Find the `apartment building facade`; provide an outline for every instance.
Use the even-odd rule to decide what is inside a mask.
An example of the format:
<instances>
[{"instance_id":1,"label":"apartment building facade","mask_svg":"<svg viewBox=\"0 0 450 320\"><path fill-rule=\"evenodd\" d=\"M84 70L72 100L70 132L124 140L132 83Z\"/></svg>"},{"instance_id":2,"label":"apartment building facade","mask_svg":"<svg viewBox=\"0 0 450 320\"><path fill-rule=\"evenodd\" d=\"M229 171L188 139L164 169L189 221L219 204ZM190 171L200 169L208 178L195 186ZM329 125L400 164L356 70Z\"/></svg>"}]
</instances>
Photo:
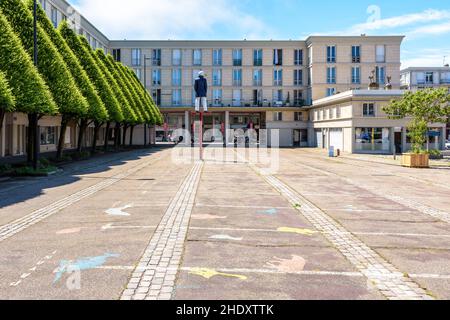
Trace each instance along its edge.
<instances>
[{"instance_id":1,"label":"apartment building facade","mask_svg":"<svg viewBox=\"0 0 450 320\"><path fill-rule=\"evenodd\" d=\"M308 146L308 113L304 108L315 100L347 90L367 88L373 74L381 89L385 85L389 76L393 88L399 90L400 48L403 37L398 36L388 37L319 37L315 36L301 41L110 41L110 52L118 60L134 69L137 75L151 93L165 116L165 124L156 130L160 139L167 139L171 132L181 127L192 130L195 117L192 113L194 100L193 83L199 71L204 71L207 75L210 87L208 97L210 112L205 119L205 129L221 130L228 143L234 138L225 132L232 129L278 129L280 133L280 146Z\"/></svg>"}]
</instances>

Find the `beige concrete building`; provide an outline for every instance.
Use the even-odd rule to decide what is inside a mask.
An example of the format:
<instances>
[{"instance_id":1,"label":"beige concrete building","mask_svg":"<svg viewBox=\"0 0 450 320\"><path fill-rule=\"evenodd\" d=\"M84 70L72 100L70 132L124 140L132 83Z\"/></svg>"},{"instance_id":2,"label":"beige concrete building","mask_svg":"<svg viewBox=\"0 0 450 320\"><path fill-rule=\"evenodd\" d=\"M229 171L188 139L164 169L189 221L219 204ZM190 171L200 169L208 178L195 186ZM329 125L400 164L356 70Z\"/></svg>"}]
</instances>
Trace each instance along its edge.
<instances>
[{"instance_id":1,"label":"beige concrete building","mask_svg":"<svg viewBox=\"0 0 450 320\"><path fill-rule=\"evenodd\" d=\"M331 146L342 151L350 153L369 153L384 154L401 153L410 150L411 144L407 132L408 118L397 120L389 119L382 109L393 99L400 99L405 92L401 90L351 90L329 97L316 100L309 109L311 123L309 129L309 143L320 148L327 148ZM429 125L430 136L429 143L429 148L440 150L444 148L446 126L443 122Z\"/></svg>"},{"instance_id":2,"label":"beige concrete building","mask_svg":"<svg viewBox=\"0 0 450 320\"><path fill-rule=\"evenodd\" d=\"M193 82L200 70L206 72L209 82L208 100L212 112L205 119L206 129L221 128L225 136L227 130L252 128L259 129L280 129L280 146L308 146L308 117L303 108L316 100L348 90L366 88L372 75L382 88L389 76L394 89L400 89L400 48L403 36L375 37L360 36L352 37L324 37L314 36L302 41L114 41L110 41L110 50L114 57L123 63L132 67L151 93L165 115L166 124L157 130L159 139L166 139L175 128L191 128L194 120L191 114L195 95L193 91Z\"/></svg>"}]
</instances>

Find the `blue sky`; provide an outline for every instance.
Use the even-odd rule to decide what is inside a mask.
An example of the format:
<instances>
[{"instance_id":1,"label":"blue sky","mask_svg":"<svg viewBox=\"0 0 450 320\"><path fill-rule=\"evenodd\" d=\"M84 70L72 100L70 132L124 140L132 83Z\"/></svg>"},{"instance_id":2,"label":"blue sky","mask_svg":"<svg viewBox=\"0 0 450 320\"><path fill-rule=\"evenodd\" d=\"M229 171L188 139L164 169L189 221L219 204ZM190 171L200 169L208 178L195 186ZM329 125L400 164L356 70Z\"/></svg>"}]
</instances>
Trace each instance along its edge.
<instances>
[{"instance_id":1,"label":"blue sky","mask_svg":"<svg viewBox=\"0 0 450 320\"><path fill-rule=\"evenodd\" d=\"M406 35L402 48L402 59L403 67L414 65L419 66L442 66L444 57L447 56L446 62L450 64L450 1L421 0L402 1L396 0L360 1L341 0L337 1L268 0L128 0L68 0L86 17L111 39L271 39L305 39L308 35L319 34L349 35L365 33L369 35Z\"/></svg>"}]
</instances>

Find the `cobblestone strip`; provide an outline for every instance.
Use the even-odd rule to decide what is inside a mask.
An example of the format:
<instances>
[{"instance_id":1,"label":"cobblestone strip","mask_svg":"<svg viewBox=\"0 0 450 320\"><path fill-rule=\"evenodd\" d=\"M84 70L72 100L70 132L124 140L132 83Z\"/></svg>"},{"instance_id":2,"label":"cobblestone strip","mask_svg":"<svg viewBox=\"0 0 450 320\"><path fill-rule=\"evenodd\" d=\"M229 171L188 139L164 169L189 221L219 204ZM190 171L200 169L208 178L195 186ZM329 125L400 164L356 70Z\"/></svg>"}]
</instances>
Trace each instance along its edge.
<instances>
[{"instance_id":1,"label":"cobblestone strip","mask_svg":"<svg viewBox=\"0 0 450 320\"><path fill-rule=\"evenodd\" d=\"M132 274L127 287L122 294L121 300L168 300L172 298L177 272L178 272L190 218L194 204L195 197L200 178L200 174L203 167L203 162L197 162L183 182L170 204L149 243L140 261Z\"/></svg>"},{"instance_id":2,"label":"cobblestone strip","mask_svg":"<svg viewBox=\"0 0 450 320\"><path fill-rule=\"evenodd\" d=\"M116 175L85 189L75 193L27 215L0 227L0 242L11 237L16 234L52 215L68 207L73 204L102 190L131 175L149 165L155 162L153 161L146 161L122 173Z\"/></svg>"},{"instance_id":3,"label":"cobblestone strip","mask_svg":"<svg viewBox=\"0 0 450 320\"><path fill-rule=\"evenodd\" d=\"M324 236L380 291L387 299L394 300L429 300L434 299L430 296L412 280L404 275L394 266L385 260L374 251L339 224L333 219L309 201L291 189L278 179L270 175L266 176L262 175L266 181L278 191L305 217L309 220L318 231L323 232ZM260 170L256 167L251 165L257 172L261 174Z\"/></svg>"}]
</instances>

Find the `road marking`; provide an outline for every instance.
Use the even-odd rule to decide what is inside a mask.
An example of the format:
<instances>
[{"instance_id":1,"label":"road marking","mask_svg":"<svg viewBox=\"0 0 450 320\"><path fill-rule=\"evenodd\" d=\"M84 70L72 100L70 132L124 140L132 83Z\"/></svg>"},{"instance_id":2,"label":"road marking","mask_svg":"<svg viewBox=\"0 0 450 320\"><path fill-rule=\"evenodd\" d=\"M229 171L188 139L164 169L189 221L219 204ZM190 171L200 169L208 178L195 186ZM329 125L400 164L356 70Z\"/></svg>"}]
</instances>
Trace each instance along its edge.
<instances>
[{"instance_id":1,"label":"road marking","mask_svg":"<svg viewBox=\"0 0 450 320\"><path fill-rule=\"evenodd\" d=\"M231 273L239 273L250 274L254 273L261 274L285 274L319 276L333 276L356 277L365 277L365 275L360 272L331 271L309 270L296 271L288 270L267 269L261 268L220 268L212 268L218 272ZM389 279L402 278L405 276L416 279L450 279L450 274L410 274L407 273L403 274L387 274L383 277ZM133 270L138 270L144 272L147 270L154 270L154 268L147 267L123 266L115 266L112 265L108 266L102 266L96 267L93 269L106 270L116 270L120 271ZM176 271L190 272L191 270L206 269L203 267L181 267L179 268L164 268L159 271L178 272Z\"/></svg>"},{"instance_id":2,"label":"road marking","mask_svg":"<svg viewBox=\"0 0 450 320\"><path fill-rule=\"evenodd\" d=\"M124 206L116 208L110 208L104 212L111 216L129 216L131 215L123 210L125 210L133 207L133 204L128 204Z\"/></svg>"},{"instance_id":3,"label":"road marking","mask_svg":"<svg viewBox=\"0 0 450 320\"><path fill-rule=\"evenodd\" d=\"M440 238L450 238L450 235L429 234L407 233L398 233L376 232L346 232L349 234L359 235L376 236L386 236L407 237ZM265 233L269 232L278 233L286 233L286 231L281 231L277 229L269 229L247 228L239 228L217 227L194 227L190 226L189 229L192 230L219 231L247 232L260 232ZM102 230L119 229L156 229L158 226L144 226L122 225L113 225L113 223L109 223L101 227ZM328 232L322 232L316 231L316 233L323 234Z\"/></svg>"},{"instance_id":4,"label":"road marking","mask_svg":"<svg viewBox=\"0 0 450 320\"><path fill-rule=\"evenodd\" d=\"M121 295L121 300L135 300L154 299L167 300L171 299L175 284L176 275L179 267L192 211L194 206L194 202L200 179L201 172L203 167L203 162L196 162L188 175L184 180L168 207L137 266L132 274L131 278L126 288ZM148 268L145 271L141 268Z\"/></svg>"},{"instance_id":5,"label":"road marking","mask_svg":"<svg viewBox=\"0 0 450 320\"><path fill-rule=\"evenodd\" d=\"M214 235L209 237L210 239L221 240L241 241L244 239L241 237L233 237L229 235L225 235L221 234L219 235Z\"/></svg>"},{"instance_id":6,"label":"road marking","mask_svg":"<svg viewBox=\"0 0 450 320\"><path fill-rule=\"evenodd\" d=\"M23 279L24 280L32 275L37 269L39 268L37 267L42 265L46 262L52 259L53 257L57 252L57 250L55 250L49 255L47 255L36 263L34 266L28 269L29 272L22 273L17 281L13 282L10 283L10 287L16 287L22 283L23 283Z\"/></svg>"},{"instance_id":7,"label":"road marking","mask_svg":"<svg viewBox=\"0 0 450 320\"><path fill-rule=\"evenodd\" d=\"M159 160L159 159L152 161L145 161L123 172L98 183L55 202L43 208L37 210L27 215L0 227L0 242L11 237L16 234L26 229L48 217L102 190L141 170Z\"/></svg>"},{"instance_id":8,"label":"road marking","mask_svg":"<svg viewBox=\"0 0 450 320\"><path fill-rule=\"evenodd\" d=\"M219 208L234 208L253 209L267 209L271 210L275 209L290 209L291 207L279 207L259 206L253 206L233 205L219 205L221 204L214 205L210 205L198 203L194 206L199 207L206 207Z\"/></svg>"}]
</instances>

